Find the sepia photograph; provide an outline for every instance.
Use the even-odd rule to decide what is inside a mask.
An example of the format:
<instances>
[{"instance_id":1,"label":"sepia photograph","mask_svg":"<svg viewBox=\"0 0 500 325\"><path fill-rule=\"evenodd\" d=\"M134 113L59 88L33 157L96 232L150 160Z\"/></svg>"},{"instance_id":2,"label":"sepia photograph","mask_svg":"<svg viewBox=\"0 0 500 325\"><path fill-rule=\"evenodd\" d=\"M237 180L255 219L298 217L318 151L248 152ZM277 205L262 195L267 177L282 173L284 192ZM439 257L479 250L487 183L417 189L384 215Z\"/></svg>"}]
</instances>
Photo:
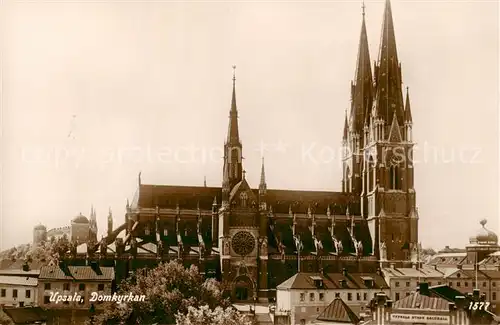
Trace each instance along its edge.
<instances>
[{"instance_id":1,"label":"sepia photograph","mask_svg":"<svg viewBox=\"0 0 500 325\"><path fill-rule=\"evenodd\" d=\"M500 225L499 2L494 0L232 0L4 0L0 2L0 325L28 324L59 325L201 325L208 324L231 325L500 325Z\"/></svg>"}]
</instances>

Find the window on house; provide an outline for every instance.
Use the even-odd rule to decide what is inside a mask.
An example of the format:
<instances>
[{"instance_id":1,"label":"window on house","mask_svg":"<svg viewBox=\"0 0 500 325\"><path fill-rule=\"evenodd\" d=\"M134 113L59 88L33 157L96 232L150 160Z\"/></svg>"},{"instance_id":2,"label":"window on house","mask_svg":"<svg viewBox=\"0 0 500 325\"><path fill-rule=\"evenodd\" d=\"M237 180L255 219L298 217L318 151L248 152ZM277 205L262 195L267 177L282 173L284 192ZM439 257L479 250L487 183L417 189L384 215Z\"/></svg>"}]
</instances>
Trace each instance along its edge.
<instances>
[{"instance_id":1,"label":"window on house","mask_svg":"<svg viewBox=\"0 0 500 325\"><path fill-rule=\"evenodd\" d=\"M352 301L352 293L348 293L348 301Z\"/></svg>"},{"instance_id":2,"label":"window on house","mask_svg":"<svg viewBox=\"0 0 500 325\"><path fill-rule=\"evenodd\" d=\"M496 287L496 282L492 282L492 286L495 287Z\"/></svg>"},{"instance_id":3,"label":"window on house","mask_svg":"<svg viewBox=\"0 0 500 325\"><path fill-rule=\"evenodd\" d=\"M84 291L85 289L85 284L81 283L80 285L79 283L79 291Z\"/></svg>"},{"instance_id":4,"label":"window on house","mask_svg":"<svg viewBox=\"0 0 500 325\"><path fill-rule=\"evenodd\" d=\"M17 289L13 289L13 298L17 298L18 296L18 290Z\"/></svg>"},{"instance_id":5,"label":"window on house","mask_svg":"<svg viewBox=\"0 0 500 325\"><path fill-rule=\"evenodd\" d=\"M365 293L363 293L363 299L364 301L368 300L368 295L365 291Z\"/></svg>"},{"instance_id":6,"label":"window on house","mask_svg":"<svg viewBox=\"0 0 500 325\"><path fill-rule=\"evenodd\" d=\"M70 289L70 283L64 283L63 286L63 290L65 291L69 291Z\"/></svg>"},{"instance_id":7,"label":"window on house","mask_svg":"<svg viewBox=\"0 0 500 325\"><path fill-rule=\"evenodd\" d=\"M168 236L168 229L164 229L163 232L164 236Z\"/></svg>"},{"instance_id":8,"label":"window on house","mask_svg":"<svg viewBox=\"0 0 500 325\"><path fill-rule=\"evenodd\" d=\"M303 302L305 301L305 293L300 293L300 301Z\"/></svg>"},{"instance_id":9,"label":"window on house","mask_svg":"<svg viewBox=\"0 0 500 325\"><path fill-rule=\"evenodd\" d=\"M472 287L475 287L476 286L476 282L474 280L472 283Z\"/></svg>"},{"instance_id":10,"label":"window on house","mask_svg":"<svg viewBox=\"0 0 500 325\"><path fill-rule=\"evenodd\" d=\"M449 282L449 286L452 287L453 287L453 282Z\"/></svg>"},{"instance_id":11,"label":"window on house","mask_svg":"<svg viewBox=\"0 0 500 325\"><path fill-rule=\"evenodd\" d=\"M335 298L340 298L340 293L336 292L335 294Z\"/></svg>"},{"instance_id":12,"label":"window on house","mask_svg":"<svg viewBox=\"0 0 500 325\"><path fill-rule=\"evenodd\" d=\"M441 285L441 281L438 281L438 285Z\"/></svg>"},{"instance_id":13,"label":"window on house","mask_svg":"<svg viewBox=\"0 0 500 325\"><path fill-rule=\"evenodd\" d=\"M496 299L496 292L492 292L492 300L495 301Z\"/></svg>"},{"instance_id":14,"label":"window on house","mask_svg":"<svg viewBox=\"0 0 500 325\"><path fill-rule=\"evenodd\" d=\"M104 284L98 284L98 291L104 291Z\"/></svg>"},{"instance_id":15,"label":"window on house","mask_svg":"<svg viewBox=\"0 0 500 325\"><path fill-rule=\"evenodd\" d=\"M6 289L1 289L0 293L0 297L6 297Z\"/></svg>"},{"instance_id":16,"label":"window on house","mask_svg":"<svg viewBox=\"0 0 500 325\"><path fill-rule=\"evenodd\" d=\"M309 295L310 299L310 301L314 301L315 299L315 294L314 293L310 293Z\"/></svg>"},{"instance_id":17,"label":"window on house","mask_svg":"<svg viewBox=\"0 0 500 325\"><path fill-rule=\"evenodd\" d=\"M324 293L319 293L319 299L320 301L324 301Z\"/></svg>"},{"instance_id":18,"label":"window on house","mask_svg":"<svg viewBox=\"0 0 500 325\"><path fill-rule=\"evenodd\" d=\"M400 284L397 280L395 283L396 288L397 287L401 286L400 285Z\"/></svg>"},{"instance_id":19,"label":"window on house","mask_svg":"<svg viewBox=\"0 0 500 325\"><path fill-rule=\"evenodd\" d=\"M31 290L26 290L25 295L26 298L31 298Z\"/></svg>"},{"instance_id":20,"label":"window on house","mask_svg":"<svg viewBox=\"0 0 500 325\"><path fill-rule=\"evenodd\" d=\"M485 282L483 282L482 286L485 287L487 286L487 283Z\"/></svg>"},{"instance_id":21,"label":"window on house","mask_svg":"<svg viewBox=\"0 0 500 325\"><path fill-rule=\"evenodd\" d=\"M407 292L405 293L406 295L407 298L410 294L410 292Z\"/></svg>"},{"instance_id":22,"label":"window on house","mask_svg":"<svg viewBox=\"0 0 500 325\"><path fill-rule=\"evenodd\" d=\"M395 293L395 299L396 301L400 300L400 293L396 292L398 293Z\"/></svg>"},{"instance_id":23,"label":"window on house","mask_svg":"<svg viewBox=\"0 0 500 325\"><path fill-rule=\"evenodd\" d=\"M464 287L468 287L468 282L464 282Z\"/></svg>"},{"instance_id":24,"label":"window on house","mask_svg":"<svg viewBox=\"0 0 500 325\"><path fill-rule=\"evenodd\" d=\"M461 285L461 282L457 282L456 285L458 287L462 286Z\"/></svg>"},{"instance_id":25,"label":"window on house","mask_svg":"<svg viewBox=\"0 0 500 325\"><path fill-rule=\"evenodd\" d=\"M50 296L44 296L44 304L50 304Z\"/></svg>"},{"instance_id":26,"label":"window on house","mask_svg":"<svg viewBox=\"0 0 500 325\"><path fill-rule=\"evenodd\" d=\"M410 282L406 282L406 287L410 287Z\"/></svg>"},{"instance_id":27,"label":"window on house","mask_svg":"<svg viewBox=\"0 0 500 325\"><path fill-rule=\"evenodd\" d=\"M47 290L51 290L51 284L49 283L45 283L44 285L44 289Z\"/></svg>"},{"instance_id":28,"label":"window on house","mask_svg":"<svg viewBox=\"0 0 500 325\"><path fill-rule=\"evenodd\" d=\"M24 302L19 302L19 307L24 307Z\"/></svg>"},{"instance_id":29,"label":"window on house","mask_svg":"<svg viewBox=\"0 0 500 325\"><path fill-rule=\"evenodd\" d=\"M356 293L356 297L357 301L360 301L361 299L361 293L357 292L359 293Z\"/></svg>"}]
</instances>

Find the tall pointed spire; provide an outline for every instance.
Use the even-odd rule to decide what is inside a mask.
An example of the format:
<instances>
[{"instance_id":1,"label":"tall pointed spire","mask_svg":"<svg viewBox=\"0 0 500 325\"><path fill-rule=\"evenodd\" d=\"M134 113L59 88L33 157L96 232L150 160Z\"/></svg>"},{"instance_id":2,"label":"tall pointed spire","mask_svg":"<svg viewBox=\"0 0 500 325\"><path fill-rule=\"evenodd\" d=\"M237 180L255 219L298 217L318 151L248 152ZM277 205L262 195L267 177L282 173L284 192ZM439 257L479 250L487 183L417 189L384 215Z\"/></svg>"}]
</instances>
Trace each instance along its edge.
<instances>
[{"instance_id":1,"label":"tall pointed spire","mask_svg":"<svg viewBox=\"0 0 500 325\"><path fill-rule=\"evenodd\" d=\"M239 134L238 121L238 116L236 100L235 83L236 80L235 75L235 70L237 66L233 65L233 83L232 94L230 114L230 118L228 132L227 143L232 144L240 144Z\"/></svg>"},{"instance_id":2,"label":"tall pointed spire","mask_svg":"<svg viewBox=\"0 0 500 325\"><path fill-rule=\"evenodd\" d=\"M259 192L266 192L264 191L268 188L267 187L265 175L264 158L263 156L262 158L261 173L260 177Z\"/></svg>"},{"instance_id":3,"label":"tall pointed spire","mask_svg":"<svg viewBox=\"0 0 500 325\"><path fill-rule=\"evenodd\" d=\"M353 131L358 134L362 135L365 121L373 100L373 80L367 33L365 19L365 6L363 1L362 10L362 23L359 44L354 83L352 97L352 103L351 116Z\"/></svg>"},{"instance_id":4,"label":"tall pointed spire","mask_svg":"<svg viewBox=\"0 0 500 325\"><path fill-rule=\"evenodd\" d=\"M412 116L410 104L409 89L407 86L406 102L405 107L405 123L412 123Z\"/></svg>"},{"instance_id":5,"label":"tall pointed spire","mask_svg":"<svg viewBox=\"0 0 500 325\"><path fill-rule=\"evenodd\" d=\"M392 12L390 0L386 0L381 38L378 61L376 68L376 101L377 111L380 117L385 120L386 126L391 123L392 114L395 109L399 124L402 125L404 114L401 73L398 58Z\"/></svg>"},{"instance_id":6,"label":"tall pointed spire","mask_svg":"<svg viewBox=\"0 0 500 325\"><path fill-rule=\"evenodd\" d=\"M343 133L343 140L346 141L348 137L349 128L347 115L347 111L346 109L345 114L344 128Z\"/></svg>"}]
</instances>

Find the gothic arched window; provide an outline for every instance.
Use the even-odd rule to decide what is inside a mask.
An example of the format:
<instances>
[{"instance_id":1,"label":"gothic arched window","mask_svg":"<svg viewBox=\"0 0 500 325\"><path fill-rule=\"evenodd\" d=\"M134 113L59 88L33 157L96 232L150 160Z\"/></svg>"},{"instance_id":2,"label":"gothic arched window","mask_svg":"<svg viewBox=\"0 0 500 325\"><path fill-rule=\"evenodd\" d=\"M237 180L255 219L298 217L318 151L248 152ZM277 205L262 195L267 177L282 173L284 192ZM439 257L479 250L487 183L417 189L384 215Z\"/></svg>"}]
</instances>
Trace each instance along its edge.
<instances>
[{"instance_id":1,"label":"gothic arched window","mask_svg":"<svg viewBox=\"0 0 500 325\"><path fill-rule=\"evenodd\" d=\"M401 181L400 168L397 166L396 165L392 165L389 170L389 185L390 189L399 190L401 189Z\"/></svg>"},{"instance_id":2,"label":"gothic arched window","mask_svg":"<svg viewBox=\"0 0 500 325\"><path fill-rule=\"evenodd\" d=\"M375 179L376 175L375 170L375 163L371 162L369 163L368 172L368 190L370 191L374 190L375 184Z\"/></svg>"},{"instance_id":3,"label":"gothic arched window","mask_svg":"<svg viewBox=\"0 0 500 325\"><path fill-rule=\"evenodd\" d=\"M347 166L346 171L346 192L349 193L351 192L352 188L352 181L351 172L349 166Z\"/></svg>"},{"instance_id":4,"label":"gothic arched window","mask_svg":"<svg viewBox=\"0 0 500 325\"><path fill-rule=\"evenodd\" d=\"M241 207L246 207L247 205L248 196L246 192L242 192L240 195L240 199Z\"/></svg>"}]
</instances>

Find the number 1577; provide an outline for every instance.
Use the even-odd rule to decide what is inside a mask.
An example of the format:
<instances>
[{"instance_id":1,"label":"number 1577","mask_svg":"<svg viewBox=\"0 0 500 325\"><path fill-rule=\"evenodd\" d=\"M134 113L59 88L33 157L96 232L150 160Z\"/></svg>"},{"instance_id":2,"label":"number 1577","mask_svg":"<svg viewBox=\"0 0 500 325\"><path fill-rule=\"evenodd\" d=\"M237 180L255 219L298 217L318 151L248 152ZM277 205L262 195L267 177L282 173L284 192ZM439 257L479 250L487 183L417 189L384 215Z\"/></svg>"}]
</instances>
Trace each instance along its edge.
<instances>
[{"instance_id":1,"label":"number 1577","mask_svg":"<svg viewBox=\"0 0 500 325\"><path fill-rule=\"evenodd\" d=\"M488 310L486 309L490 306L490 302L470 302L468 309L471 310Z\"/></svg>"}]
</instances>

